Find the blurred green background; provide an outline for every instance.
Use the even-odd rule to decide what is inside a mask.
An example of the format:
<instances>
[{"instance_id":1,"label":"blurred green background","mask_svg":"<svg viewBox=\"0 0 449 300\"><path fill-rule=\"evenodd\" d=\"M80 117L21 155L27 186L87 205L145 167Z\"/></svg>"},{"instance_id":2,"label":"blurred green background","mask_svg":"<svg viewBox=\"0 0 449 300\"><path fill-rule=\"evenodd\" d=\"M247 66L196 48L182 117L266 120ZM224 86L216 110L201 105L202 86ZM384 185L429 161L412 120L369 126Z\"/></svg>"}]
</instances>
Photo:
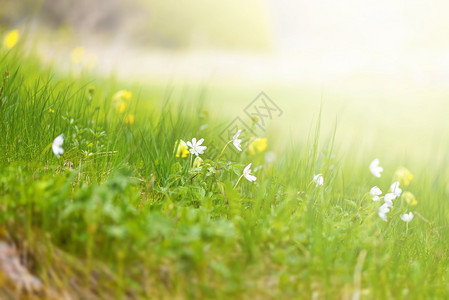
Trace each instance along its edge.
<instances>
[{"instance_id":1,"label":"blurred green background","mask_svg":"<svg viewBox=\"0 0 449 300\"><path fill-rule=\"evenodd\" d=\"M131 47L140 46L153 46L169 49L185 49L203 47L208 47L267 50L270 46L271 38L269 19L266 10L260 1L256 0L242 1L235 0L223 1L211 1L201 0L197 1L175 0L158 1L152 0L97 0L93 1L85 0L76 1L64 0L21 0L17 1L2 1L0 14L2 27L11 27L25 22L52 30L69 32L73 38L84 39L87 35L92 39L102 38L104 42L110 42L118 38Z\"/></svg>"},{"instance_id":2,"label":"blurred green background","mask_svg":"<svg viewBox=\"0 0 449 300\"><path fill-rule=\"evenodd\" d=\"M386 159L412 159L416 161L439 163L447 159L449 135L448 107L449 85L449 23L444 13L449 7L443 0L430 3L423 1L369 1L362 4L357 1L295 1L289 0L211 1L99 0L91 1L22 0L0 2L0 25L3 31L19 27L30 48L37 49L44 63L53 63L64 71L74 71L69 55L75 47L81 46L98 56L98 63L92 71L104 75L114 74L126 85L140 88L147 101L161 101L169 87L173 87L176 98L195 102L203 90L207 91L205 101L212 114L230 118L244 116L243 109L263 90L285 111L281 118L271 120L270 132L278 137L275 145L283 146L307 139L309 130L322 108L322 133L329 137L337 125L337 145L347 153L362 153Z\"/></svg>"}]
</instances>

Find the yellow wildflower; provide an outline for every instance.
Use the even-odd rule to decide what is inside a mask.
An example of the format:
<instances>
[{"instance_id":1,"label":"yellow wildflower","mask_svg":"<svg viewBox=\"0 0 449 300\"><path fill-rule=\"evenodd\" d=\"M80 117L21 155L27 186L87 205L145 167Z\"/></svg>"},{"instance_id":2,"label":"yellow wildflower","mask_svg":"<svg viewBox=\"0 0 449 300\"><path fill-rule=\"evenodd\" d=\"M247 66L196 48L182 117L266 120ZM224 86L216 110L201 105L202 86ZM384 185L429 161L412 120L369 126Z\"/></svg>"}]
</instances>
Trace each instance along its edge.
<instances>
[{"instance_id":1,"label":"yellow wildflower","mask_svg":"<svg viewBox=\"0 0 449 300\"><path fill-rule=\"evenodd\" d=\"M248 149L248 150L251 155L255 155L257 153L263 152L267 147L267 138L256 138L249 144Z\"/></svg>"},{"instance_id":2,"label":"yellow wildflower","mask_svg":"<svg viewBox=\"0 0 449 300\"><path fill-rule=\"evenodd\" d=\"M125 124L127 124L132 125L133 124L135 119L133 114L129 114L125 116L124 120Z\"/></svg>"},{"instance_id":3,"label":"yellow wildflower","mask_svg":"<svg viewBox=\"0 0 449 300\"><path fill-rule=\"evenodd\" d=\"M178 146L177 150L176 157L180 157L184 158L188 156L189 152L186 142L181 139L178 143L177 141Z\"/></svg>"},{"instance_id":4,"label":"yellow wildflower","mask_svg":"<svg viewBox=\"0 0 449 300\"><path fill-rule=\"evenodd\" d=\"M129 101L130 100L132 96L132 92L125 90L120 90L113 95L112 100L113 105L119 113L123 113L126 109L128 105L127 106L127 101Z\"/></svg>"},{"instance_id":5,"label":"yellow wildflower","mask_svg":"<svg viewBox=\"0 0 449 300\"><path fill-rule=\"evenodd\" d=\"M3 43L4 45L8 50L12 48L17 44L19 37L19 31L17 30L13 30L9 32L8 33L5 37Z\"/></svg>"},{"instance_id":6,"label":"yellow wildflower","mask_svg":"<svg viewBox=\"0 0 449 300\"><path fill-rule=\"evenodd\" d=\"M55 111L54 110L50 108L49 111L50 113L54 113Z\"/></svg>"},{"instance_id":7,"label":"yellow wildflower","mask_svg":"<svg viewBox=\"0 0 449 300\"><path fill-rule=\"evenodd\" d=\"M413 178L414 177L413 175L407 168L401 167L395 172L394 177L394 181L399 181L401 185L406 186L408 186Z\"/></svg>"},{"instance_id":8,"label":"yellow wildflower","mask_svg":"<svg viewBox=\"0 0 449 300\"><path fill-rule=\"evenodd\" d=\"M85 52L85 49L82 47L76 47L71 53L71 59L73 64L79 64L83 61Z\"/></svg>"},{"instance_id":9,"label":"yellow wildflower","mask_svg":"<svg viewBox=\"0 0 449 300\"><path fill-rule=\"evenodd\" d=\"M119 103L116 107L117 112L121 113L120 114L125 112L125 111L127 107L127 106L126 102L123 101Z\"/></svg>"},{"instance_id":10,"label":"yellow wildflower","mask_svg":"<svg viewBox=\"0 0 449 300\"><path fill-rule=\"evenodd\" d=\"M129 101L132 97L132 92L127 90L121 90L117 92L113 95L113 100L124 100Z\"/></svg>"},{"instance_id":11,"label":"yellow wildflower","mask_svg":"<svg viewBox=\"0 0 449 300\"><path fill-rule=\"evenodd\" d=\"M193 168L199 168L201 165L203 161L199 156L197 156L194 161L193 164Z\"/></svg>"},{"instance_id":12,"label":"yellow wildflower","mask_svg":"<svg viewBox=\"0 0 449 300\"><path fill-rule=\"evenodd\" d=\"M411 192L406 191L402 193L402 199L406 201L409 205L413 206L418 204L418 202L415 197Z\"/></svg>"}]
</instances>

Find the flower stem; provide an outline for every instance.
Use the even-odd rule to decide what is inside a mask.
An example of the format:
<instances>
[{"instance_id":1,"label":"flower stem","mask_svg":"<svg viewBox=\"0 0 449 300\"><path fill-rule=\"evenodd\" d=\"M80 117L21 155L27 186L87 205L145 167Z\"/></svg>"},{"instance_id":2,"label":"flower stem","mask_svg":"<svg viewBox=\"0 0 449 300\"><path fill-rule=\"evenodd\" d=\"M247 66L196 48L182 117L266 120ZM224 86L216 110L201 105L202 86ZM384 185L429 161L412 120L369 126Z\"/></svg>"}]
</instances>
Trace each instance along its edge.
<instances>
[{"instance_id":1,"label":"flower stem","mask_svg":"<svg viewBox=\"0 0 449 300\"><path fill-rule=\"evenodd\" d=\"M235 189L243 176L244 175L241 175L238 180L233 189L235 190Z\"/></svg>"},{"instance_id":2,"label":"flower stem","mask_svg":"<svg viewBox=\"0 0 449 300\"><path fill-rule=\"evenodd\" d=\"M409 222L406 222L406 236L408 232L408 226Z\"/></svg>"},{"instance_id":3,"label":"flower stem","mask_svg":"<svg viewBox=\"0 0 449 300\"><path fill-rule=\"evenodd\" d=\"M221 157L224 152L224 151L227 147L232 141L232 140L227 143L226 144L220 153L217 157L216 160L217 160Z\"/></svg>"}]
</instances>

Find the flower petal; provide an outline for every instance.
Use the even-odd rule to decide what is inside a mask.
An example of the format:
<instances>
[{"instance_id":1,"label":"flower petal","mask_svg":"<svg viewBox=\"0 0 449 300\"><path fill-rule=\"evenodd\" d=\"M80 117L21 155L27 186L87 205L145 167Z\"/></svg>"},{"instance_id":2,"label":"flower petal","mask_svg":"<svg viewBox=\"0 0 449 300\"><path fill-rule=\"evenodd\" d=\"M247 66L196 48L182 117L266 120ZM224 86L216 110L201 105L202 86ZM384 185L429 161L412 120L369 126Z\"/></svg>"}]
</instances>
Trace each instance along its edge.
<instances>
[{"instance_id":1,"label":"flower petal","mask_svg":"<svg viewBox=\"0 0 449 300\"><path fill-rule=\"evenodd\" d=\"M233 142L233 144L237 150L242 151L241 146L241 139L234 139Z\"/></svg>"},{"instance_id":2,"label":"flower petal","mask_svg":"<svg viewBox=\"0 0 449 300\"><path fill-rule=\"evenodd\" d=\"M239 136L242 130L240 128L233 137L233 140L237 139Z\"/></svg>"},{"instance_id":3,"label":"flower petal","mask_svg":"<svg viewBox=\"0 0 449 300\"><path fill-rule=\"evenodd\" d=\"M253 182L251 181L256 181L257 178L253 175L248 174L244 174L244 176L248 181Z\"/></svg>"},{"instance_id":4,"label":"flower petal","mask_svg":"<svg viewBox=\"0 0 449 300\"><path fill-rule=\"evenodd\" d=\"M386 222L387 222L387 218L385 213L379 212L378 214L381 219Z\"/></svg>"},{"instance_id":5,"label":"flower petal","mask_svg":"<svg viewBox=\"0 0 449 300\"><path fill-rule=\"evenodd\" d=\"M377 167L379 164L379 159L377 158L375 159L370 163L369 168L371 169Z\"/></svg>"}]
</instances>

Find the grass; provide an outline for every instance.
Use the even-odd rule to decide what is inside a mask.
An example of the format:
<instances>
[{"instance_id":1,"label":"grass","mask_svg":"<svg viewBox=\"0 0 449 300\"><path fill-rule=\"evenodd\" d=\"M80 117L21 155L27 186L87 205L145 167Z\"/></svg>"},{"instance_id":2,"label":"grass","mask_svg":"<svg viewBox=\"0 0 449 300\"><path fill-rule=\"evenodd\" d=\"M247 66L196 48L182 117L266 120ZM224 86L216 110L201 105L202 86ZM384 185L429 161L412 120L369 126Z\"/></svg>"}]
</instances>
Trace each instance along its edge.
<instances>
[{"instance_id":1,"label":"grass","mask_svg":"<svg viewBox=\"0 0 449 300\"><path fill-rule=\"evenodd\" d=\"M206 110L200 93L197 100L186 103L172 97L172 88L168 88L165 96L153 101L144 101L148 95L137 88L113 78L99 78L88 72L59 73L52 65L44 65L32 54L25 54L19 46L0 54L1 77L0 140L0 217L1 239L14 246L27 270L42 282L40 289L31 289L19 280L13 280L0 264L0 296L7 299L30 294L36 298L47 299L75 298L84 299L206 299L212 298L265 299L279 298L286 299L310 298L321 299L442 299L448 296L448 173L444 164L430 168L419 161L405 165L416 173L413 182L402 190L412 192L418 200L417 206L408 205L404 197L397 198L386 223L378 217L380 202L373 202L368 192L376 184L385 193L393 181L394 172L408 159L387 158L380 161L385 170L381 178L375 178L368 170L368 163L375 158L353 149L339 152L334 134L321 136L320 123L329 127L329 119L318 119L304 142L296 143L292 140L280 149L275 148L276 132L268 131L268 149L252 156L246 149L252 136L244 132L244 151L236 152L231 144L218 156L225 144L219 137L223 125L231 121L212 109ZM206 150L201 168L192 168L192 157L175 157L179 139L188 140L205 137ZM64 154L59 158L52 153L52 142L59 134L64 134ZM257 179L251 184L244 177L234 189L244 167L251 162ZM277 159L274 163L265 162L265 152L276 149ZM398 216L410 210L416 217L408 225ZM116 92L124 89L133 91L131 99L116 98ZM324 186L316 186L312 179L318 172L324 175ZM136 118L134 123L124 120L131 114ZM118 111L122 102L127 104L123 112Z\"/></svg>"}]
</instances>

